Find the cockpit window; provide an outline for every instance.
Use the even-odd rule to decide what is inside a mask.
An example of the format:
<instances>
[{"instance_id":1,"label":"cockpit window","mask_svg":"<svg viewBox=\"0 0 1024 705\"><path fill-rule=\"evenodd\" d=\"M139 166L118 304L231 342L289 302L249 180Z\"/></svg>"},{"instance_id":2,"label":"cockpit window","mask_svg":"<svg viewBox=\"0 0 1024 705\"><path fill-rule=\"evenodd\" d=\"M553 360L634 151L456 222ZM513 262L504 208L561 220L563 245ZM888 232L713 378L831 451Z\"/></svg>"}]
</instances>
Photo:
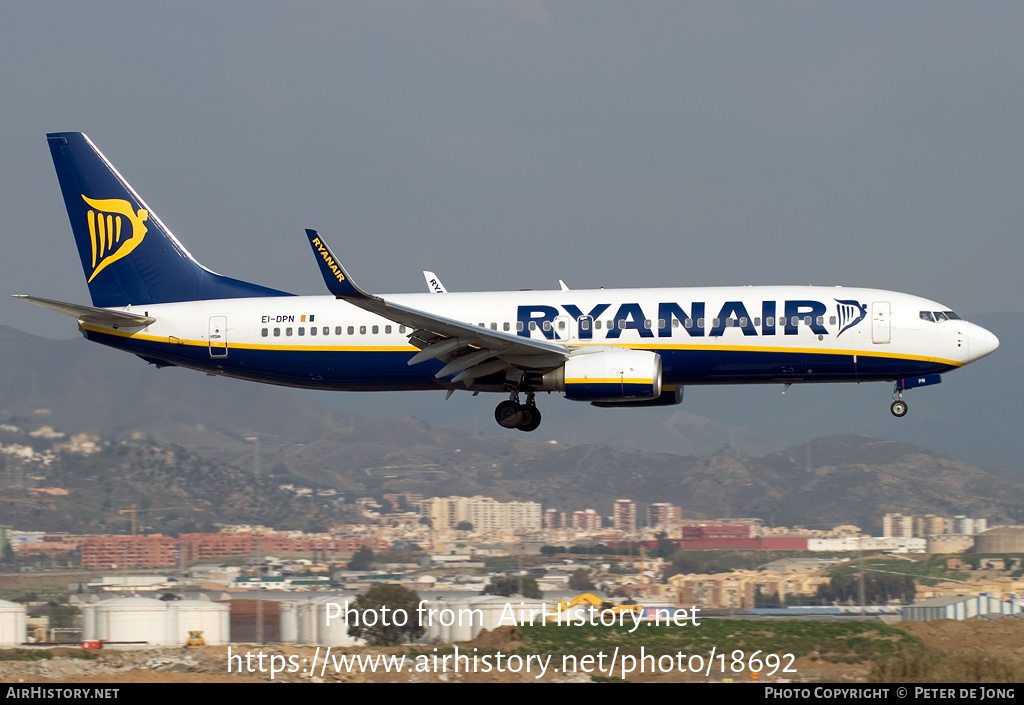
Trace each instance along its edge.
<instances>
[{"instance_id":1,"label":"cockpit window","mask_svg":"<svg viewBox=\"0 0 1024 705\"><path fill-rule=\"evenodd\" d=\"M945 311L944 314L946 316L951 320L961 320L959 316L953 312L951 311Z\"/></svg>"},{"instance_id":2,"label":"cockpit window","mask_svg":"<svg viewBox=\"0 0 1024 705\"><path fill-rule=\"evenodd\" d=\"M935 318L936 322L946 321L949 320L947 316L942 312L935 312Z\"/></svg>"},{"instance_id":3,"label":"cockpit window","mask_svg":"<svg viewBox=\"0 0 1024 705\"><path fill-rule=\"evenodd\" d=\"M931 312L927 311L920 311L919 315L921 319L927 321L934 322L935 320Z\"/></svg>"}]
</instances>

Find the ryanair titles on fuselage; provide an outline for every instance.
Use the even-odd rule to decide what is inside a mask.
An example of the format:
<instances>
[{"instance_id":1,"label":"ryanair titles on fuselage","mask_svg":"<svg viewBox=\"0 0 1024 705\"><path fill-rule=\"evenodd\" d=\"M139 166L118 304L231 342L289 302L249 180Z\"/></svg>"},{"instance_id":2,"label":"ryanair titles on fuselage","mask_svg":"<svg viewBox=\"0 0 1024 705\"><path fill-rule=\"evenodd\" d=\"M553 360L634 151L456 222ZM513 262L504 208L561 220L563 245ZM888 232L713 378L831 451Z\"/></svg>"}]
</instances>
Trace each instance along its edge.
<instances>
[{"instance_id":1,"label":"ryanair titles on fuselage","mask_svg":"<svg viewBox=\"0 0 1024 705\"><path fill-rule=\"evenodd\" d=\"M604 321L603 338L618 339L624 330L635 330L641 338L672 337L674 328L682 328L690 337L722 336L729 327L739 328L745 336L798 335L801 323L815 334L824 336L830 334L824 323L829 310L827 304L814 300L789 300L782 302L781 315L779 301L762 301L759 309L751 313L742 301L726 301L712 318L708 318L706 302L691 302L688 308L677 302L664 302L657 304L657 315L653 316L638 303L621 303L609 318L613 303L596 304L587 312L572 304L550 305L519 305L517 316L517 331L520 336L529 337L532 331L538 330L548 339L556 339L555 323L558 318L567 315L580 323L578 333L580 339L594 339L594 329L600 330ZM853 300L836 300L836 309L828 322L832 325L840 324L839 335L861 322L867 316L867 305Z\"/></svg>"}]
</instances>

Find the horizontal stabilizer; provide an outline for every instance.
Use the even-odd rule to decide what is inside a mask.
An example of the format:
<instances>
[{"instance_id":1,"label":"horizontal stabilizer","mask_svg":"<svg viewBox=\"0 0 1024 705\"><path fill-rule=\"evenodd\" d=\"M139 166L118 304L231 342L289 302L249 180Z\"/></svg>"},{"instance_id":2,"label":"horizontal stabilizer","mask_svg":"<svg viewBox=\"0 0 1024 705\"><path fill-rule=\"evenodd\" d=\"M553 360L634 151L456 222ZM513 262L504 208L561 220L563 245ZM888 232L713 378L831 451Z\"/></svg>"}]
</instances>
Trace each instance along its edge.
<instances>
[{"instance_id":1,"label":"horizontal stabilizer","mask_svg":"<svg viewBox=\"0 0 1024 705\"><path fill-rule=\"evenodd\" d=\"M76 319L80 322L113 327L142 327L155 322L155 318L130 312L98 308L25 295L14 295L14 297L30 302Z\"/></svg>"}]
</instances>

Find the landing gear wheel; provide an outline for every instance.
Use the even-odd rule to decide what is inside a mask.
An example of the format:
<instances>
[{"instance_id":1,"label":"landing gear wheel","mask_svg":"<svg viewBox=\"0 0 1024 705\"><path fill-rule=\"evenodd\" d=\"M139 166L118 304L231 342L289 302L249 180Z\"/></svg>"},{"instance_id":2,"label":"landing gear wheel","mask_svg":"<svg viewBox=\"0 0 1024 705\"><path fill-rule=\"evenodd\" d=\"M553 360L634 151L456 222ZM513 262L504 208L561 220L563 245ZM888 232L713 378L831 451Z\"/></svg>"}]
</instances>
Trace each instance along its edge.
<instances>
[{"instance_id":1,"label":"landing gear wheel","mask_svg":"<svg viewBox=\"0 0 1024 705\"><path fill-rule=\"evenodd\" d=\"M538 407L528 404L521 407L522 417L521 422L515 427L524 432L530 432L536 430L539 426L541 422L541 414Z\"/></svg>"},{"instance_id":2,"label":"landing gear wheel","mask_svg":"<svg viewBox=\"0 0 1024 705\"><path fill-rule=\"evenodd\" d=\"M507 428L517 428L523 419L522 407L517 403L509 399L498 404L495 410L495 419L500 426Z\"/></svg>"},{"instance_id":3,"label":"landing gear wheel","mask_svg":"<svg viewBox=\"0 0 1024 705\"><path fill-rule=\"evenodd\" d=\"M896 400L892 402L890 409L891 413L896 417L901 417L905 416L908 410L908 407L905 401L900 400Z\"/></svg>"}]
</instances>

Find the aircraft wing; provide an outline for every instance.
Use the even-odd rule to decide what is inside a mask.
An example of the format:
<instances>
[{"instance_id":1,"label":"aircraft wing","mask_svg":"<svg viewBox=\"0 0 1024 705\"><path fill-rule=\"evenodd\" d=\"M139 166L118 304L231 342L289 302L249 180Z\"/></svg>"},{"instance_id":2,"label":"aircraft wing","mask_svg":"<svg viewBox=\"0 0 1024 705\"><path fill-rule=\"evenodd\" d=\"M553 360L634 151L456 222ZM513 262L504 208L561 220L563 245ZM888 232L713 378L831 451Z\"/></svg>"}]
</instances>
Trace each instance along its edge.
<instances>
[{"instance_id":1,"label":"aircraft wing","mask_svg":"<svg viewBox=\"0 0 1024 705\"><path fill-rule=\"evenodd\" d=\"M130 312L93 307L25 295L14 295L14 297L30 302L76 319L80 322L115 327L142 327L155 322L155 318Z\"/></svg>"},{"instance_id":2,"label":"aircraft wing","mask_svg":"<svg viewBox=\"0 0 1024 705\"><path fill-rule=\"evenodd\" d=\"M409 338L422 351L410 358L409 365L436 358L448 364L436 374L439 378L455 374L452 382L464 382L468 388L478 378L512 369L547 370L557 367L573 352L569 347L554 342L535 340L507 332L492 330L402 305L367 293L358 287L333 253L315 230L306 229L306 233L329 291L336 297L370 312L412 329Z\"/></svg>"}]
</instances>

